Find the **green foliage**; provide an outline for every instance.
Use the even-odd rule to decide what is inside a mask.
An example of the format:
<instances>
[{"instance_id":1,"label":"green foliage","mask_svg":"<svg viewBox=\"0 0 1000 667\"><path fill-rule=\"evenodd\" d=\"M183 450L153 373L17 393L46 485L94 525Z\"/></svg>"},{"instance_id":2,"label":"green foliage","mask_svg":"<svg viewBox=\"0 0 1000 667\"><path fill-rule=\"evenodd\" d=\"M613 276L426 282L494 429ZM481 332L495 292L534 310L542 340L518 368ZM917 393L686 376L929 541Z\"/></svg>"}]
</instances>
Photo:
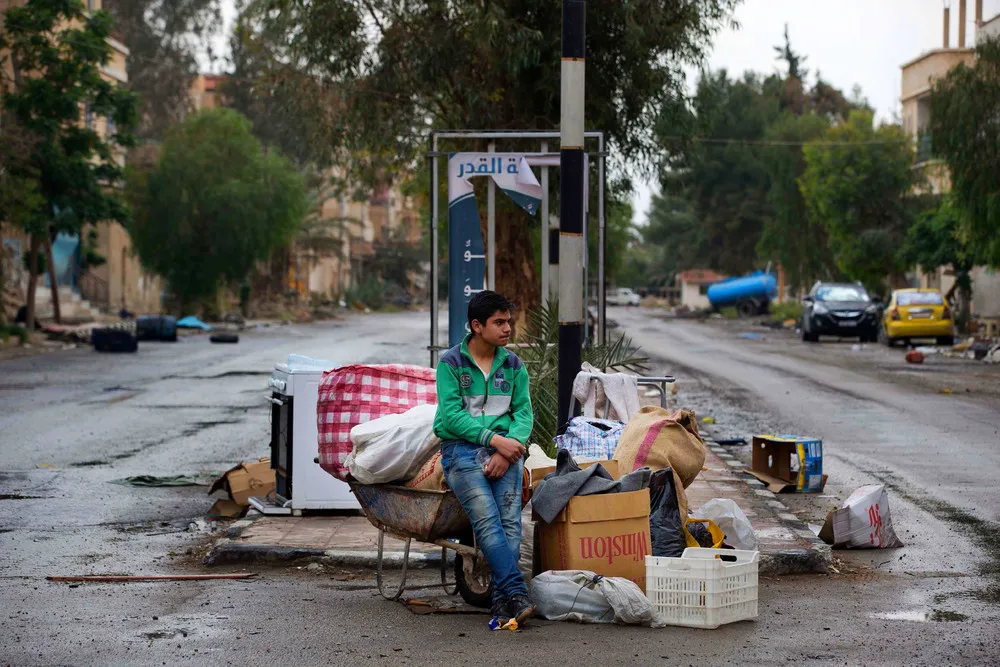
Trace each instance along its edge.
<instances>
[{"instance_id":1,"label":"green foliage","mask_svg":"<svg viewBox=\"0 0 1000 667\"><path fill-rule=\"evenodd\" d=\"M607 281L617 281L623 268L629 260L628 245L633 236L633 208L631 202L623 198L612 198L606 204L605 241L605 267ZM588 251L590 278L596 279L598 270L599 234L596 212L591 216L588 231Z\"/></svg>"},{"instance_id":2,"label":"green foliage","mask_svg":"<svg viewBox=\"0 0 1000 667\"><path fill-rule=\"evenodd\" d=\"M0 324L0 341L6 343L11 337L15 337L19 339L21 345L24 345L28 340L28 331L24 327L13 325L6 325Z\"/></svg>"},{"instance_id":3,"label":"green foliage","mask_svg":"<svg viewBox=\"0 0 1000 667\"><path fill-rule=\"evenodd\" d=\"M732 320L739 319L739 312L736 307L730 306L729 307L725 307L720 310L720 313L724 319Z\"/></svg>"},{"instance_id":4,"label":"green foliage","mask_svg":"<svg viewBox=\"0 0 1000 667\"><path fill-rule=\"evenodd\" d=\"M796 301L784 301L784 302L770 305L770 312L772 319L782 321L792 319L797 321L801 318L803 309L801 303Z\"/></svg>"},{"instance_id":5,"label":"green foliage","mask_svg":"<svg viewBox=\"0 0 1000 667\"><path fill-rule=\"evenodd\" d=\"M276 144L294 143L350 158L351 179L367 186L407 171L426 150L426 131L431 128L552 129L559 126L561 4L518 0L412 3L393 0L329 0L320 3L297 0L252 0L242 15L233 54L245 60L244 104L263 106L261 117L279 113L284 123L273 130L292 129L298 138L274 138ZM682 107L685 90L683 65L696 63L704 56L713 34L728 24L738 0L705 0L679 3L671 0L636 0L628 2L590 2L587 7L586 124L607 132L607 148L627 162L648 167L657 148L649 130L662 111L668 117ZM538 301L537 273L526 215L504 217L510 245L498 252L498 287L514 300L530 306ZM616 183L621 193L630 189L625 178Z\"/></svg>"},{"instance_id":6,"label":"green foliage","mask_svg":"<svg viewBox=\"0 0 1000 667\"><path fill-rule=\"evenodd\" d=\"M101 69L109 63L112 51L107 42L113 27L112 17L105 11L87 12L82 2L67 0L29 0L25 5L6 10L0 41L0 50L9 49L8 63L13 76L3 91L4 124L12 123L23 147L18 158L6 163L14 182L30 189L17 206L20 226L30 233L39 234L51 226L68 233L78 233L84 224L109 220L126 221L129 214L115 186L121 179L120 150L134 144L131 132L136 120L136 99L131 93L102 78ZM112 119L115 130L110 136L102 140L93 125Z\"/></svg>"},{"instance_id":7,"label":"green foliage","mask_svg":"<svg viewBox=\"0 0 1000 667\"><path fill-rule=\"evenodd\" d=\"M128 190L136 212L130 232L142 262L166 278L172 291L186 304L214 294L222 282L243 280L256 262L267 259L273 251L286 245L296 232L308 209L303 178L292 164L275 152L265 152L257 139L251 134L249 121L234 110L215 110L193 114L172 130L163 145L159 162L148 172L132 171Z\"/></svg>"},{"instance_id":8,"label":"green foliage","mask_svg":"<svg viewBox=\"0 0 1000 667\"><path fill-rule=\"evenodd\" d=\"M661 180L662 195L652 201L648 229L642 231L646 242L658 246L657 261L649 268L670 275L687 268L713 268L729 274L740 274L774 260L786 268L791 286L804 287L818 277L830 277L837 271L829 250L824 226L809 216L796 183L806 168L801 143L820 137L831 124L842 122L851 110L867 107L857 90L850 100L818 76L811 88L806 88L805 56L792 49L786 25L784 44L773 48L788 69L784 75L747 73L740 79L731 79L724 70L701 73L691 108L684 114L664 116L656 127L656 136L664 147ZM698 139L690 141L676 135L692 134Z\"/></svg>"},{"instance_id":9,"label":"green foliage","mask_svg":"<svg viewBox=\"0 0 1000 667\"><path fill-rule=\"evenodd\" d=\"M682 218L671 214L673 226L684 224L682 236L704 235L699 255L682 268L711 268L732 274L740 274L755 268L755 248L766 218L770 215L767 197L769 183L768 174L757 147L741 141L759 139L779 110L779 99L773 95L765 96L764 83L757 75L748 72L742 80L730 80L724 69L714 73L703 73L699 81L690 115L685 124L691 126L696 135L721 140L731 139L737 141L697 142L673 157L671 169L660 177L664 195L680 198L687 206L677 206L667 199L668 209L691 214ZM669 248L677 246L672 236L662 239Z\"/></svg>"},{"instance_id":10,"label":"green foliage","mask_svg":"<svg viewBox=\"0 0 1000 667\"><path fill-rule=\"evenodd\" d=\"M956 230L967 248L976 248L981 260L995 267L1000 267L1000 120L1000 39L977 40L975 64L971 67L960 64L935 83L931 97L931 130L934 153L943 158L950 171L951 187L959 216Z\"/></svg>"},{"instance_id":11,"label":"green foliage","mask_svg":"<svg viewBox=\"0 0 1000 667\"><path fill-rule=\"evenodd\" d=\"M886 274L901 273L906 267L899 253L911 216L907 199L915 183L912 146L899 126L885 125L874 128L871 111L853 111L847 123L830 128L820 140L809 144L803 149L807 166L799 183L809 214L824 225L837 267L849 278L862 281L871 292L883 293Z\"/></svg>"},{"instance_id":12,"label":"green foliage","mask_svg":"<svg viewBox=\"0 0 1000 667\"><path fill-rule=\"evenodd\" d=\"M527 345L514 351L524 362L530 377L530 391L535 422L530 440L540 445L550 456L555 454L554 438L558 429L558 304L553 300L548 305L528 313L528 319L523 342ZM633 346L630 339L623 335L603 346L592 343L583 349L582 361L609 372L624 371L639 373L647 369L648 359L639 355L639 349Z\"/></svg>"},{"instance_id":13,"label":"green foliage","mask_svg":"<svg viewBox=\"0 0 1000 667\"><path fill-rule=\"evenodd\" d=\"M761 153L770 181L767 199L772 213L764 224L757 248L760 257L776 261L785 269L788 284L802 288L812 284L818 279L832 279L838 275L830 250L826 230L820 221L809 215L798 184L806 165L803 153L798 145L776 144L761 147ZM770 141L796 143L819 139L830 126L828 117L813 113L799 115L785 111L766 131L766 138Z\"/></svg>"},{"instance_id":14,"label":"green foliage","mask_svg":"<svg viewBox=\"0 0 1000 667\"><path fill-rule=\"evenodd\" d=\"M207 49L211 56L209 38L221 28L220 0L104 0L103 7L114 17L118 34L129 50L127 61L128 87L139 94L141 119L137 133L143 139L162 139L171 125L181 121L191 106L191 86L199 70L197 51Z\"/></svg>"},{"instance_id":15,"label":"green foliage","mask_svg":"<svg viewBox=\"0 0 1000 667\"><path fill-rule=\"evenodd\" d=\"M685 197L676 195L664 194L652 196L647 225L639 230L644 244L650 255L646 268L651 283L657 285L671 284L676 273L689 268L707 265L709 254L708 229L699 220Z\"/></svg>"},{"instance_id":16,"label":"green foliage","mask_svg":"<svg viewBox=\"0 0 1000 667\"><path fill-rule=\"evenodd\" d=\"M347 289L345 293L345 300L348 305L352 305L356 302L360 303L374 310L380 310L386 305L385 294L385 285L377 278L369 277L358 285L354 285Z\"/></svg>"},{"instance_id":17,"label":"green foliage","mask_svg":"<svg viewBox=\"0 0 1000 667\"><path fill-rule=\"evenodd\" d=\"M956 200L956 195L952 193L934 201L917 215L907 232L901 255L902 259L912 265L918 265L924 270L933 270L941 266L953 266L956 278L956 286L961 296L961 308L956 318L956 323L962 331L969 319L969 309L972 293L972 282L970 272L976 263L976 251L967 245L962 235L962 211Z\"/></svg>"}]
</instances>

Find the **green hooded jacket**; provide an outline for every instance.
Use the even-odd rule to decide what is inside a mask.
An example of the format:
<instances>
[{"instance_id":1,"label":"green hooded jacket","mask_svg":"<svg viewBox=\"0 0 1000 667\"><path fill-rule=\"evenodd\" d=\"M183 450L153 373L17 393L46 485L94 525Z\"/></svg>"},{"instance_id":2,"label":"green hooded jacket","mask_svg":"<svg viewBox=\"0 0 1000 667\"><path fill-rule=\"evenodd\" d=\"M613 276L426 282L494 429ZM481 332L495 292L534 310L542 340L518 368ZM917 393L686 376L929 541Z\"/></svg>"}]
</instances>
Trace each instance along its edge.
<instances>
[{"instance_id":1,"label":"green hooded jacket","mask_svg":"<svg viewBox=\"0 0 1000 667\"><path fill-rule=\"evenodd\" d=\"M443 440L460 440L487 447L494 434L506 432L507 436L526 445L533 428L533 414L529 391L529 378L523 363L516 355L501 347L497 347L491 371L487 377L479 367L468 350L469 333L461 344L450 349L440 358L436 372L436 385L438 405L434 422L434 433Z\"/></svg>"}]
</instances>

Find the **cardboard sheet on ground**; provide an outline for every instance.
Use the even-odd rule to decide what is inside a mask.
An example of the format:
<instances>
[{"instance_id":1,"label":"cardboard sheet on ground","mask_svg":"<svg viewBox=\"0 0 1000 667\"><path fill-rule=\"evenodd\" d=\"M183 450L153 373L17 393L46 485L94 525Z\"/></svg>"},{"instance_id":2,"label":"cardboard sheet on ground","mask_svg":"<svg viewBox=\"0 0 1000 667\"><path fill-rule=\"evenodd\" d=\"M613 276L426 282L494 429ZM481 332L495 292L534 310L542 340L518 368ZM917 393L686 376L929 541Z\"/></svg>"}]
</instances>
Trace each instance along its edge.
<instances>
[{"instance_id":1,"label":"cardboard sheet on ground","mask_svg":"<svg viewBox=\"0 0 1000 667\"><path fill-rule=\"evenodd\" d=\"M225 490L229 495L231 500L241 506L248 506L250 496L265 496L271 491L275 489L276 484L275 473L271 467L269 458L265 457L257 461L238 464L215 480L208 493L211 494L220 490Z\"/></svg>"}]
</instances>

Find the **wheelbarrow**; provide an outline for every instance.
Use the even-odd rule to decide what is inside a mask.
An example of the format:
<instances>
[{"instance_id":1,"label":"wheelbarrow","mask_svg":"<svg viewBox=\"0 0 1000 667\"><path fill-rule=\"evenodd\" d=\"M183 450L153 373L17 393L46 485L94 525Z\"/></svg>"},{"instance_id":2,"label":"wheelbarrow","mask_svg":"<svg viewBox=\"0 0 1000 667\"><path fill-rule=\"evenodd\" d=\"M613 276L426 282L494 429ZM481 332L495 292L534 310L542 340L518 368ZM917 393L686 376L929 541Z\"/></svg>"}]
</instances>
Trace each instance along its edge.
<instances>
[{"instance_id":1,"label":"wheelbarrow","mask_svg":"<svg viewBox=\"0 0 1000 667\"><path fill-rule=\"evenodd\" d=\"M405 589L411 540L429 543L441 546L441 585L446 594L453 595L457 591L466 602L474 606L489 607L491 603L491 572L482 552L475 547L470 521L453 491L414 489L389 484L365 485L351 481L350 486L369 522L379 530L376 575L378 590L386 600L397 600ZM386 534L405 541L401 579L394 591L386 584L383 572L384 538ZM454 563L454 581L447 581L447 550L456 551Z\"/></svg>"}]
</instances>

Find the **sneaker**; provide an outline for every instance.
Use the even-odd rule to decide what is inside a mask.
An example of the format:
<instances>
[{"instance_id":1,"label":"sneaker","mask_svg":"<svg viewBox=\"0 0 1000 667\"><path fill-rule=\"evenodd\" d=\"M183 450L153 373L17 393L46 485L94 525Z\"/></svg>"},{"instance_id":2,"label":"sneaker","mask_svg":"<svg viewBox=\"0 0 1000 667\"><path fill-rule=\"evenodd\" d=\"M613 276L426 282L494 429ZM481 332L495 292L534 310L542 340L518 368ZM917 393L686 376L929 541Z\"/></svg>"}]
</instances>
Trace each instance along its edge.
<instances>
[{"instance_id":1,"label":"sneaker","mask_svg":"<svg viewBox=\"0 0 1000 667\"><path fill-rule=\"evenodd\" d=\"M507 609L509 603L506 598L500 598L493 601L490 611L491 617L498 619L500 626L504 625L510 618Z\"/></svg>"},{"instance_id":2,"label":"sneaker","mask_svg":"<svg viewBox=\"0 0 1000 667\"><path fill-rule=\"evenodd\" d=\"M527 620L532 616L536 609L536 605L532 602L528 596L523 594L516 594L510 597L507 607L507 613L510 618L516 621L519 626L523 626Z\"/></svg>"}]
</instances>

